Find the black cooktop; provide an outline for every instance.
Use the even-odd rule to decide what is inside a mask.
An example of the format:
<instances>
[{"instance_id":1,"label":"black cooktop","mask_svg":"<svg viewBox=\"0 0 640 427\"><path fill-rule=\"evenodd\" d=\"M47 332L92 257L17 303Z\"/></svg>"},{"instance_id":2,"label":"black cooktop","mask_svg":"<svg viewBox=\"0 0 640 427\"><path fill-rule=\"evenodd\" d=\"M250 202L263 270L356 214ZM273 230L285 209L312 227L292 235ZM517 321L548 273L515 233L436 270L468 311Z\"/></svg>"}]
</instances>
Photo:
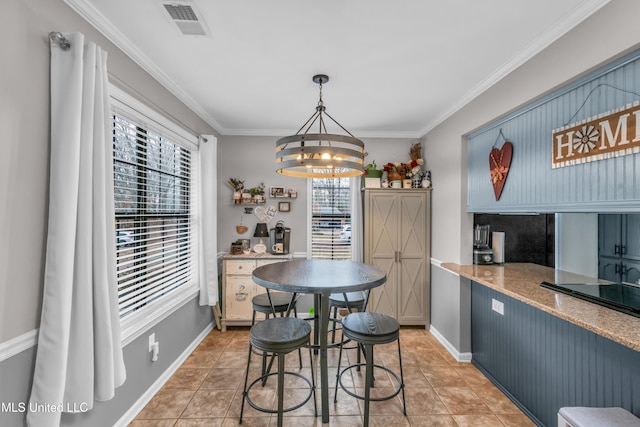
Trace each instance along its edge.
<instances>
[{"instance_id":1,"label":"black cooktop","mask_svg":"<svg viewBox=\"0 0 640 427\"><path fill-rule=\"evenodd\" d=\"M585 300L634 316L640 317L640 287L624 283L597 283L565 284L554 284L542 281L541 286Z\"/></svg>"}]
</instances>

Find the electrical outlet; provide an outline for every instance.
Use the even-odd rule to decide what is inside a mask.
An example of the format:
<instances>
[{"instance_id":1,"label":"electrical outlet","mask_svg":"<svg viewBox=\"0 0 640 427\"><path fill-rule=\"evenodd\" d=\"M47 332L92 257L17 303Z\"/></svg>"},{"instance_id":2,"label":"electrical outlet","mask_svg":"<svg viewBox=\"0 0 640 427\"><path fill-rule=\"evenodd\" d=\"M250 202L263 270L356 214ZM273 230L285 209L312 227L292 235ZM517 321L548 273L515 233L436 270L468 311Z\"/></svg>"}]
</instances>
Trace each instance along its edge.
<instances>
[{"instance_id":1,"label":"electrical outlet","mask_svg":"<svg viewBox=\"0 0 640 427\"><path fill-rule=\"evenodd\" d=\"M495 299L492 299L492 310L502 315L504 315L504 303L501 302Z\"/></svg>"},{"instance_id":2,"label":"electrical outlet","mask_svg":"<svg viewBox=\"0 0 640 427\"><path fill-rule=\"evenodd\" d=\"M155 333L152 333L149 337L149 342L148 340L149 346L149 350L147 351L151 352L153 351L154 345L156 341L155 337Z\"/></svg>"}]
</instances>

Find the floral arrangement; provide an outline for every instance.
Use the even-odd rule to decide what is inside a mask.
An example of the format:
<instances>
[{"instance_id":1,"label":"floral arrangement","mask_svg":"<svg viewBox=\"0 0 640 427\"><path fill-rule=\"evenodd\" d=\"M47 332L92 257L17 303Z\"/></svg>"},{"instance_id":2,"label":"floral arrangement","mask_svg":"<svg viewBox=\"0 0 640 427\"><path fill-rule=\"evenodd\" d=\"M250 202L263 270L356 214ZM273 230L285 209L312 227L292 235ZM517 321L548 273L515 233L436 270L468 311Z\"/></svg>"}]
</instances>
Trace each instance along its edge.
<instances>
[{"instance_id":1,"label":"floral arrangement","mask_svg":"<svg viewBox=\"0 0 640 427\"><path fill-rule=\"evenodd\" d=\"M400 175L401 179L410 178L414 176L418 176L422 177L422 165L424 164L424 160L420 157L421 147L420 143L415 143L410 150L410 159L407 163L395 162L390 162L384 165L384 170L389 174L396 173Z\"/></svg>"}]
</instances>

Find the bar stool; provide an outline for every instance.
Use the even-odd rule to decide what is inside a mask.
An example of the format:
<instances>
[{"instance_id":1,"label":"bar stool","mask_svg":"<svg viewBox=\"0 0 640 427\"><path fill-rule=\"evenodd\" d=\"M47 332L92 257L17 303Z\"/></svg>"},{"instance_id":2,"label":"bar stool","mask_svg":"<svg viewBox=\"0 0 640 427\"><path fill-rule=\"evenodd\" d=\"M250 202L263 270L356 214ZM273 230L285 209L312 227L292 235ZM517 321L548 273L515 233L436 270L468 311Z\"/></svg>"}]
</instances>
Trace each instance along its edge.
<instances>
[{"instance_id":1,"label":"bar stool","mask_svg":"<svg viewBox=\"0 0 640 427\"><path fill-rule=\"evenodd\" d=\"M368 294L362 291L347 293L331 294L329 298L330 316L330 320L333 324L331 329L332 333L331 343L335 343L335 335L337 328L337 323L342 323L338 319L338 309L347 309L351 314L355 310L360 312L365 310Z\"/></svg>"},{"instance_id":2,"label":"bar stool","mask_svg":"<svg viewBox=\"0 0 640 427\"><path fill-rule=\"evenodd\" d=\"M337 391L338 383L345 392L351 396L364 401L364 427L368 427L370 401L382 401L391 399L402 392L403 412L406 417L406 406L399 334L400 325L395 318L377 313L359 312L350 314L342 319L342 332L349 339L364 346L366 363L358 363L351 365L340 371L342 352L342 345L340 349L338 364L338 375L335 388L334 402L337 402ZM398 343L398 352L400 367L400 376L386 367L374 363L374 346L380 344L387 344L395 341ZM374 383L373 375L374 367L385 371L397 380L397 389L388 396L373 398L369 395ZM346 388L342 381L342 376L347 372L362 365L366 366L365 375L365 396L358 395Z\"/></svg>"},{"instance_id":3,"label":"bar stool","mask_svg":"<svg viewBox=\"0 0 640 427\"><path fill-rule=\"evenodd\" d=\"M297 312L296 305L298 295L284 292L271 292L256 295L252 299L252 305L253 309L251 326L255 325L257 313L263 313L268 320L271 315L275 316L279 313L280 317L287 316L292 310L297 318ZM262 352L262 372L263 376L270 371L274 360L273 356L267 368L266 361L269 354ZM301 349L298 350L300 368L302 368L302 358ZM266 376L263 383L266 384Z\"/></svg>"},{"instance_id":4,"label":"bar stool","mask_svg":"<svg viewBox=\"0 0 640 427\"><path fill-rule=\"evenodd\" d=\"M269 413L277 413L277 426L281 427L283 423L283 413L297 409L305 404L313 397L315 417L317 414L317 406L315 392L315 383L311 350L309 346L310 342L311 326L302 319L291 317L274 317L258 323L251 327L249 352L246 369L239 423L242 424L242 420L245 401L253 408L259 411ZM259 406L252 401L249 395L251 388L260 382L264 382L266 377L277 375L277 397L278 405L276 410ZM265 373L248 385L251 356L254 347L263 352L272 353L278 358L278 369L276 373ZM309 393L302 402L284 409L284 375L292 375L303 379L309 386ZM285 371L285 355L293 351L300 349L305 346L309 348L309 354L311 370L311 380L296 372Z\"/></svg>"}]
</instances>

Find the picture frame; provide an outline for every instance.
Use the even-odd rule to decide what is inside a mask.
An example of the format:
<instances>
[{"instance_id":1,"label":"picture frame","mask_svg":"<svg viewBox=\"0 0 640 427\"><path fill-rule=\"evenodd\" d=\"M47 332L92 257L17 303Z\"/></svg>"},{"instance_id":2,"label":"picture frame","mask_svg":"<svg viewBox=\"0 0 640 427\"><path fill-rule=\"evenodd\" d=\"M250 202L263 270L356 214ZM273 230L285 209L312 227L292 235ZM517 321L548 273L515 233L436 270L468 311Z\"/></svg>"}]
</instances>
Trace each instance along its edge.
<instances>
[{"instance_id":1,"label":"picture frame","mask_svg":"<svg viewBox=\"0 0 640 427\"><path fill-rule=\"evenodd\" d=\"M285 197L285 190L286 190L284 186L270 186L270 191L269 193L271 198L281 197Z\"/></svg>"},{"instance_id":2,"label":"picture frame","mask_svg":"<svg viewBox=\"0 0 640 427\"><path fill-rule=\"evenodd\" d=\"M281 212L290 212L290 202L279 202L278 207L278 211Z\"/></svg>"}]
</instances>

